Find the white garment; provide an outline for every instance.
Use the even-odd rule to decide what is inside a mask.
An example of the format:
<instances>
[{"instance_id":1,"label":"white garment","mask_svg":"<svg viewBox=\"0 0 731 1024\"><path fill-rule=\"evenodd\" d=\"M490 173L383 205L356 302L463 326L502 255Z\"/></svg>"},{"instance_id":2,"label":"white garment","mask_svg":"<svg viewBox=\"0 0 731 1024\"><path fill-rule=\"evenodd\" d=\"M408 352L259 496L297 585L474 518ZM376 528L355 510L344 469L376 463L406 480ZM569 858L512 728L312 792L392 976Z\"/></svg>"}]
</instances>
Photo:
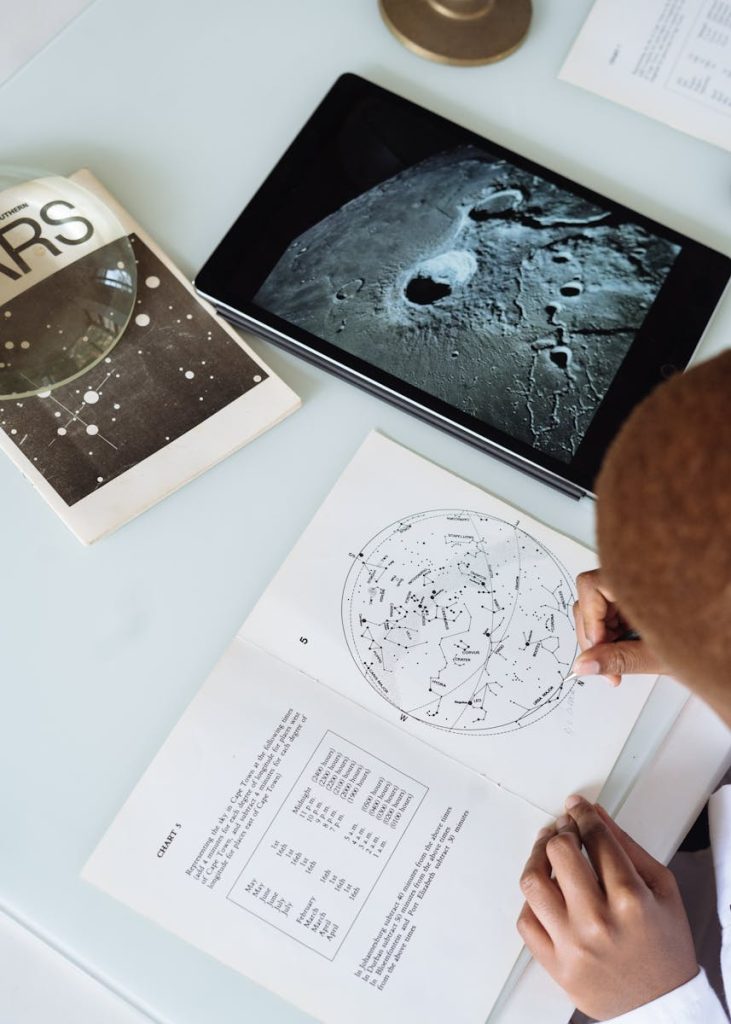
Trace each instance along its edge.
<instances>
[{"instance_id":1,"label":"white garment","mask_svg":"<svg viewBox=\"0 0 731 1024\"><path fill-rule=\"evenodd\" d=\"M729 1024L729 1020L704 971L700 970L697 976L685 984L646 1004L617 1017L606 1024ZM727 1001L731 1001L731 785L725 785L712 796L709 802L709 820L717 893L717 909L722 931L721 967Z\"/></svg>"}]
</instances>

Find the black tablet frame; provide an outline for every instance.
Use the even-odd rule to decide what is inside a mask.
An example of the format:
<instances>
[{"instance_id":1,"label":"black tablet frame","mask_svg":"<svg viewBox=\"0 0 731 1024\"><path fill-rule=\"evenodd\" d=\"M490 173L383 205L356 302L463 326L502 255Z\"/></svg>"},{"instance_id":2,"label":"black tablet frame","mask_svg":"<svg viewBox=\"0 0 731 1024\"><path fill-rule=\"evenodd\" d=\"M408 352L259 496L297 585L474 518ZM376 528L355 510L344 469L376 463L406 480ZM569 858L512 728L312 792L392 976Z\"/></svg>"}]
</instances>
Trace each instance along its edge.
<instances>
[{"instance_id":1,"label":"black tablet frame","mask_svg":"<svg viewBox=\"0 0 731 1024\"><path fill-rule=\"evenodd\" d=\"M510 462L573 495L590 494L606 448L633 407L664 378L686 367L731 276L730 259L695 241L354 74L341 75L194 280L197 290L231 321L248 329L488 452ZM405 116L418 119L425 140L422 160L449 145L473 145L497 158L506 160L681 247L677 256L630 349L595 414L572 460L568 463L548 455L281 318L251 301L287 246L268 247L267 222L274 202L301 186L307 175L325 171L322 158L338 138L338 127L355 104L374 99L396 105ZM328 195L321 209L308 207L302 223L293 225L290 241L355 195Z\"/></svg>"}]
</instances>

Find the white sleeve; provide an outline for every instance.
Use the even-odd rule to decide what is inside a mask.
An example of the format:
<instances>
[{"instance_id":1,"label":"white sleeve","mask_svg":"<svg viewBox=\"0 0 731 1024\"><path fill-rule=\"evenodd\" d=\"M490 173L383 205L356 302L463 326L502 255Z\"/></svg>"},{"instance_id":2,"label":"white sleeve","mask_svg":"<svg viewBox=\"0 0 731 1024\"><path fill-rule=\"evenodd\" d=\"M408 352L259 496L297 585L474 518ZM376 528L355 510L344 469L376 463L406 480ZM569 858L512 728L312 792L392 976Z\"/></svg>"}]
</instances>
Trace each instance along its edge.
<instances>
[{"instance_id":1,"label":"white sleeve","mask_svg":"<svg viewBox=\"0 0 731 1024\"><path fill-rule=\"evenodd\" d=\"M721 967L727 1004L731 995L731 785L724 785L709 800L709 821L717 894L717 910L722 932L721 957Z\"/></svg>"},{"instance_id":2,"label":"white sleeve","mask_svg":"<svg viewBox=\"0 0 731 1024\"><path fill-rule=\"evenodd\" d=\"M685 984L648 1003L606 1022L606 1024L729 1024L729 1020L718 998L709 983L705 973L701 968L695 977Z\"/></svg>"}]
</instances>

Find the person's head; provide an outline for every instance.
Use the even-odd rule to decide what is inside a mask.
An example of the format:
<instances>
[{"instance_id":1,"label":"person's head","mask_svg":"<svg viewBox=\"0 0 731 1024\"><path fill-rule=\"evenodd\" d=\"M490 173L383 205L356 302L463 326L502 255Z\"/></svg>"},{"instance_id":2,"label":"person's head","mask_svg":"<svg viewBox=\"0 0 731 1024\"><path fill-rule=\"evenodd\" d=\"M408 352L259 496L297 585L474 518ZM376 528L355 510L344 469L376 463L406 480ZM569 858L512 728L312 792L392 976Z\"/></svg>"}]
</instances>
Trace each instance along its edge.
<instances>
[{"instance_id":1,"label":"person's head","mask_svg":"<svg viewBox=\"0 0 731 1024\"><path fill-rule=\"evenodd\" d=\"M731 350L662 384L634 410L609 449L597 481L597 534L602 571L623 613L677 677L707 701L731 725Z\"/></svg>"}]
</instances>

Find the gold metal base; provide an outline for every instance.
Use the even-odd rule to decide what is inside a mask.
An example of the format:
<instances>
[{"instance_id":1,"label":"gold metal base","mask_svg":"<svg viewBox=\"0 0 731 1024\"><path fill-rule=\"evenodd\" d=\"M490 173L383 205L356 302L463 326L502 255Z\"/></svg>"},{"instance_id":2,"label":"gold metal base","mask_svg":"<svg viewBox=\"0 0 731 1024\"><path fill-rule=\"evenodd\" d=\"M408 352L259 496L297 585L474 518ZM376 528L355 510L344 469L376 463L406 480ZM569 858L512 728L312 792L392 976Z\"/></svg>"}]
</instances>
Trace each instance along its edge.
<instances>
[{"instance_id":1,"label":"gold metal base","mask_svg":"<svg viewBox=\"0 0 731 1024\"><path fill-rule=\"evenodd\" d=\"M532 7L531 0L379 0L380 11L387 26L400 41L419 56L439 62L464 66L480 65L500 60L514 52L521 44L527 33L531 21Z\"/></svg>"}]
</instances>

